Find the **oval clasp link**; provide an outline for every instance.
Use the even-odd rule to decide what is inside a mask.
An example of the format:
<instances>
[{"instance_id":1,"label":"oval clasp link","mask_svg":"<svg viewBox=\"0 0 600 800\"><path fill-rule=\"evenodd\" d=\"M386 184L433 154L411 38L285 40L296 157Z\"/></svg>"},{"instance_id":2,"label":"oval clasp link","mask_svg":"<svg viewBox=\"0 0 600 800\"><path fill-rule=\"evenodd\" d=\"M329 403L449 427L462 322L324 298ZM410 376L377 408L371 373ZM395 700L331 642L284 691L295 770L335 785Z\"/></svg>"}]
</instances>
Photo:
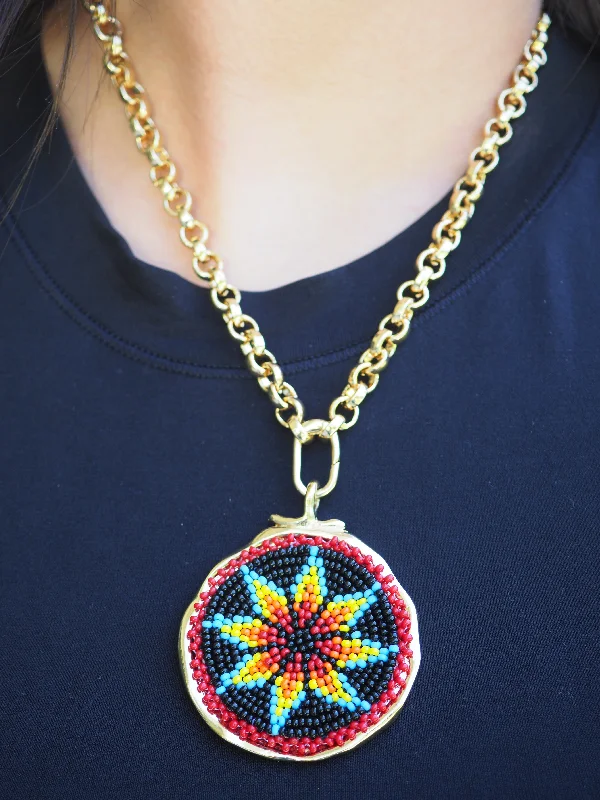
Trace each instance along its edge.
<instances>
[{"instance_id":1,"label":"oval clasp link","mask_svg":"<svg viewBox=\"0 0 600 800\"><path fill-rule=\"evenodd\" d=\"M331 446L331 465L328 481L316 490L315 495L317 500L329 494L336 486L339 474L340 450L339 435L337 431L332 432L328 431L328 420L312 419L302 422L302 428L309 438L303 443L298 438L294 437L293 470L293 476L295 487L304 497L307 492L307 487L302 480L301 474L302 462L302 449L304 445L313 441L315 437L329 439Z\"/></svg>"}]
</instances>

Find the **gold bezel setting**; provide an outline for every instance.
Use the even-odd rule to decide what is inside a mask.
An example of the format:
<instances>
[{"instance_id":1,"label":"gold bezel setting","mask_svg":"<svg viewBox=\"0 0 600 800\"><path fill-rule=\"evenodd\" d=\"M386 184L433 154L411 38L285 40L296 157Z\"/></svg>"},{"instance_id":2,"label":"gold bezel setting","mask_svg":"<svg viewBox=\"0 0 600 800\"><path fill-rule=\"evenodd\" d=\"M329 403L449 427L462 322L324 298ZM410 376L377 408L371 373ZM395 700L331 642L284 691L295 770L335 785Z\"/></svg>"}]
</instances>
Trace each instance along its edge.
<instances>
[{"instance_id":1,"label":"gold bezel setting","mask_svg":"<svg viewBox=\"0 0 600 800\"><path fill-rule=\"evenodd\" d=\"M186 610L181 624L179 642L180 663L189 695L203 718L216 733L229 742L263 757L296 761L312 761L325 759L358 746L386 726L400 711L410 692L420 664L420 653L416 610L409 595L397 580L385 560L356 537L346 531L342 522L337 520L321 521L304 517L295 521L273 516L276 524L260 533L246 550L240 551L218 563L211 571L203 583L197 596ZM265 732L254 734L257 743L246 737L242 738L223 723L209 698L215 703L214 687L201 690L190 661L201 657L201 650L191 652L195 638L198 634L198 616L202 619L211 595L227 578L224 574L231 562L251 561L261 553L295 546L312 545L318 543L350 554L352 558L359 557L371 565L371 570L387 595L397 598L410 622L410 648L396 657L403 666L395 670L396 687L392 700L387 702L384 710L362 715L367 719L376 716L364 730L356 730L353 737L339 744L311 753L309 743L296 745L301 752L282 752L265 743L273 738Z\"/></svg>"}]
</instances>

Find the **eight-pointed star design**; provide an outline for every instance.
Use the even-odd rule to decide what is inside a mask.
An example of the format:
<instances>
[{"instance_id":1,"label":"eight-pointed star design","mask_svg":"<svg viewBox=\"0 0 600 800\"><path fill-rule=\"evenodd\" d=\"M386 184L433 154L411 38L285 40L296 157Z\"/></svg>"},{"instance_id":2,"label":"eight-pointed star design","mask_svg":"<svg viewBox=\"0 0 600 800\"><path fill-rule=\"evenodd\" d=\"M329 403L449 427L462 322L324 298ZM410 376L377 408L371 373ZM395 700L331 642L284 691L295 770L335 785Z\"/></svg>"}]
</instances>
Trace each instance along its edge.
<instances>
[{"instance_id":1,"label":"eight-pointed star design","mask_svg":"<svg viewBox=\"0 0 600 800\"><path fill-rule=\"evenodd\" d=\"M398 652L398 645L386 645L363 638L359 631L353 630L363 615L377 601L378 581L363 592L335 596L327 603L328 591L324 563L315 545L289 588L291 603L284 590L246 565L241 567L253 614L228 618L218 613L203 622L203 627L216 629L224 640L236 645L240 658L232 671L223 673L216 691L220 695L232 686L245 691L270 683L270 733L279 735L293 710L299 708L310 691L327 703L335 703L352 711L359 709L370 710L370 703L360 698L344 672L348 670L365 668L370 663L387 661L389 656Z\"/></svg>"}]
</instances>

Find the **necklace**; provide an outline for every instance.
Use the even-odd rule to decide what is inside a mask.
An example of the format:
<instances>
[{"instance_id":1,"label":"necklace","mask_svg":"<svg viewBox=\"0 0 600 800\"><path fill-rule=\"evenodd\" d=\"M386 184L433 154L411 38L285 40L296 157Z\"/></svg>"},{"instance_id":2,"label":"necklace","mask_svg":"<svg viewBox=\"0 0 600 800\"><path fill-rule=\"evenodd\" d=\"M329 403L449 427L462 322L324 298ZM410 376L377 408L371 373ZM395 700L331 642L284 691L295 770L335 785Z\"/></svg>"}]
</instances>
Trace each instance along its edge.
<instances>
[{"instance_id":1,"label":"necklace","mask_svg":"<svg viewBox=\"0 0 600 800\"><path fill-rule=\"evenodd\" d=\"M497 115L485 125L483 142L472 152L466 172L455 185L447 210L433 229L431 244L416 257L416 276L398 287L395 309L382 320L370 344L351 371L345 388L329 407L328 419L304 419L303 405L264 341L257 322L241 310L241 292L227 281L221 257L207 247L208 228L192 214L192 195L178 184L176 168L149 113L146 91L135 77L130 58L123 49L122 26L103 4L83 3L91 15L95 35L103 47L105 67L124 102L137 147L150 161L150 179L162 194L165 211L178 219L180 240L191 252L194 273L209 286L213 304L221 312L230 335L238 341L250 371L274 404L276 420L293 434L293 480L305 500L304 516L297 518L271 517L273 525L259 534L248 547L214 566L182 619L179 642L181 664L188 693L205 721L225 739L256 754L274 758L306 761L326 758L359 745L393 719L406 700L418 670L420 657L416 610L384 559L347 531L341 520L317 520L318 502L337 486L340 458L339 434L357 423L361 403L377 386L381 373L409 331L413 313L429 300L429 283L444 275L447 256L460 245L461 232L472 216L488 175L499 162L499 148L513 136L512 121L526 111L525 95L537 87L539 68L545 64L550 17L543 13L526 44L509 87L499 94ZM329 440L331 451L330 475L325 485L302 481L302 448L317 439Z\"/></svg>"}]
</instances>

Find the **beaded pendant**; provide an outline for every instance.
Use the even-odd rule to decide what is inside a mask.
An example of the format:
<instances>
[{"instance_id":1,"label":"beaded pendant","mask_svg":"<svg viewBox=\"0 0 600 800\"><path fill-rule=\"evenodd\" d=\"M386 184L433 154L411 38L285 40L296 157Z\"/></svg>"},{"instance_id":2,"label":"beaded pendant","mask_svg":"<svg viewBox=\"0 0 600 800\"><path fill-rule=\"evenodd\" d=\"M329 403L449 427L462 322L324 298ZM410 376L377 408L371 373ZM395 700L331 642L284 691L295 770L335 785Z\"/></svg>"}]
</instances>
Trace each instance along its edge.
<instances>
[{"instance_id":1,"label":"beaded pendant","mask_svg":"<svg viewBox=\"0 0 600 800\"><path fill-rule=\"evenodd\" d=\"M303 761L323 759L357 746L387 724L403 706L418 670L420 656L416 614L413 604L383 559L347 531L340 520L319 521L309 511L300 520L272 516L274 526L262 532L248 548L219 563L210 573L184 615L180 635L180 659L188 691L204 720L226 740L256 754L272 758Z\"/></svg>"}]
</instances>

